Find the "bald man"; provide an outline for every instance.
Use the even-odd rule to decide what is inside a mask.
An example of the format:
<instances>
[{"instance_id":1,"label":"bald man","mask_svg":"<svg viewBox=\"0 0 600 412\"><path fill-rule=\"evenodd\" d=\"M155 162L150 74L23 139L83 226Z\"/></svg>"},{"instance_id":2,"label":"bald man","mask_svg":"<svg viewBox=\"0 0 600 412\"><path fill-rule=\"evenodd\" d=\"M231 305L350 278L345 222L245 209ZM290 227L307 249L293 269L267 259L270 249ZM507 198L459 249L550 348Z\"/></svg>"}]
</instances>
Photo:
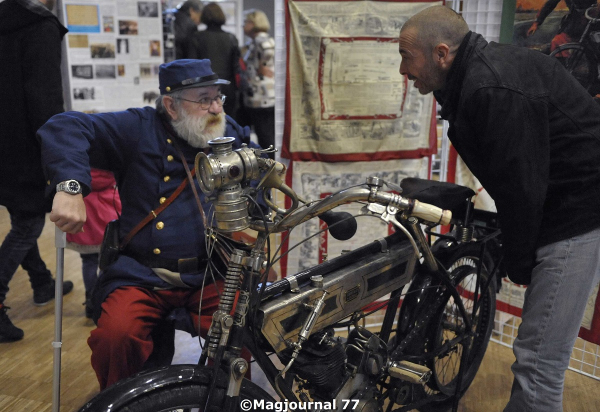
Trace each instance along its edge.
<instances>
[{"instance_id":1,"label":"bald man","mask_svg":"<svg viewBox=\"0 0 600 412\"><path fill-rule=\"evenodd\" d=\"M441 116L451 125L447 136L470 169L495 200L502 229L506 263L510 279L517 283L527 285L521 325L514 346L516 360L512 367L514 377L512 393L505 410L512 412L539 411L547 412L562 411L562 396L565 372L584 313L588 296L600 279L600 121L600 108L586 91L555 59L529 49L487 42L481 35L470 31L463 18L446 6L433 6L407 20L400 32L399 48L402 59L399 72L412 80L421 94L433 93L442 107Z\"/></svg>"}]
</instances>

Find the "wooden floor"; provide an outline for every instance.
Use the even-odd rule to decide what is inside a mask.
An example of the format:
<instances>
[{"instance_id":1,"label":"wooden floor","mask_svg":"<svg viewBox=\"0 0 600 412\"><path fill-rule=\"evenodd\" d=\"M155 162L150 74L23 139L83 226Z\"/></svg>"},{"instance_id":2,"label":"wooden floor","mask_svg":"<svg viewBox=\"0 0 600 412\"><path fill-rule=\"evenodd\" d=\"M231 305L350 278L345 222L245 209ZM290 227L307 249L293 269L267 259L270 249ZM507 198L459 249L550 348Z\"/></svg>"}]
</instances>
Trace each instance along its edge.
<instances>
[{"instance_id":1,"label":"wooden floor","mask_svg":"<svg viewBox=\"0 0 600 412\"><path fill-rule=\"evenodd\" d=\"M53 341L54 337L54 303L39 308L32 304L32 293L26 272L19 268L10 285L11 290L5 303L12 308L9 315L14 324L25 330L25 339L14 343L0 343L0 411L18 412L23 411L43 412L52 410ZM68 249L65 254L65 278L74 282L75 290L64 298L62 351L61 412L75 411L98 392L98 385L89 361L90 353L86 341L94 324L84 316L84 294L79 255ZM460 412L485 412L502 411L509 395L512 379L509 367L513 361L512 351L508 348L491 342L479 373L459 407ZM564 412L597 412L600 408L600 382L572 371L568 371L565 385ZM56 254L54 246L54 226L48 221L39 242L42 256L51 270L55 270ZM188 363L197 361L198 348L195 341L178 334L176 363ZM4 238L9 229L8 213L0 207L0 239ZM253 371L253 375L258 378L258 374Z\"/></svg>"}]
</instances>

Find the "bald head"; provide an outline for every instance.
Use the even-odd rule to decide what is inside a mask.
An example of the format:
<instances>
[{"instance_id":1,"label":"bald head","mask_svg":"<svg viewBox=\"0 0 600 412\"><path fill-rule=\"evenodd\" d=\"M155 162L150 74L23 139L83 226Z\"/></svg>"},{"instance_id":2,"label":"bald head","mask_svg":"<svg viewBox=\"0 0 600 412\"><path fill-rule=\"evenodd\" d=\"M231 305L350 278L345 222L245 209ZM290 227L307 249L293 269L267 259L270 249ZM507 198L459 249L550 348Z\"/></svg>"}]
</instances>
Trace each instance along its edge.
<instances>
[{"instance_id":1,"label":"bald head","mask_svg":"<svg viewBox=\"0 0 600 412\"><path fill-rule=\"evenodd\" d=\"M450 70L457 52L462 41L469 31L467 24L459 15L449 8L442 6L434 6L426 9L410 18L401 29L399 39L399 51L401 55L400 73L407 76L409 80L413 80L415 86L422 95L433 91L440 90L445 87L447 75Z\"/></svg>"},{"instance_id":2,"label":"bald head","mask_svg":"<svg viewBox=\"0 0 600 412\"><path fill-rule=\"evenodd\" d=\"M434 6L425 9L410 18L401 28L400 34L407 30L411 31L415 34L419 44L424 49L432 49L436 46L441 43L447 44L452 51L456 51L467 33L469 32L469 27L461 16L451 9L445 6Z\"/></svg>"}]
</instances>

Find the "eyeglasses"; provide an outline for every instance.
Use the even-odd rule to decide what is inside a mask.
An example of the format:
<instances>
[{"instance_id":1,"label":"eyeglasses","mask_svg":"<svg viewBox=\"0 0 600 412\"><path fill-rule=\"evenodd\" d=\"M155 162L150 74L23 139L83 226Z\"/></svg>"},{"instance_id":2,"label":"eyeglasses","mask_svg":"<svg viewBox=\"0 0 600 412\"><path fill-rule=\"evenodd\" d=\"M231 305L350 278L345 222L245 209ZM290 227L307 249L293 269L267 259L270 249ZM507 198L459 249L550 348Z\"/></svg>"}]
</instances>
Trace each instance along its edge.
<instances>
[{"instance_id":1,"label":"eyeglasses","mask_svg":"<svg viewBox=\"0 0 600 412\"><path fill-rule=\"evenodd\" d=\"M208 110L212 104L212 102L216 102L219 107L222 107L226 100L226 96L222 94L220 94L213 98L206 97L199 99L201 100L194 101L196 100L191 100L180 97L175 97L176 99L198 104L200 105L201 109L206 110Z\"/></svg>"}]
</instances>

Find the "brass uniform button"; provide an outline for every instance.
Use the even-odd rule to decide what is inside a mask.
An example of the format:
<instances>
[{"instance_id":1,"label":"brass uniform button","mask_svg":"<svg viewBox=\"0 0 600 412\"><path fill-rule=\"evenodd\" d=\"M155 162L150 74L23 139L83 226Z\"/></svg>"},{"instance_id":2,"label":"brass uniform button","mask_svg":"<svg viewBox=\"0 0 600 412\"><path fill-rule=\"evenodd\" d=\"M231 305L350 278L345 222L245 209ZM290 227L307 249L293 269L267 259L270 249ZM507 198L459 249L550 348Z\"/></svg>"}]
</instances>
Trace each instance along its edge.
<instances>
[{"instance_id":1,"label":"brass uniform button","mask_svg":"<svg viewBox=\"0 0 600 412\"><path fill-rule=\"evenodd\" d=\"M159 222L156 224L156 228L159 230L163 229L164 228L164 224L163 222Z\"/></svg>"},{"instance_id":2,"label":"brass uniform button","mask_svg":"<svg viewBox=\"0 0 600 412\"><path fill-rule=\"evenodd\" d=\"M175 159L174 158L172 155L168 155L167 157L167 161L170 162L171 162Z\"/></svg>"},{"instance_id":3,"label":"brass uniform button","mask_svg":"<svg viewBox=\"0 0 600 412\"><path fill-rule=\"evenodd\" d=\"M167 140L167 143L172 144L172 141L169 137Z\"/></svg>"},{"instance_id":4,"label":"brass uniform button","mask_svg":"<svg viewBox=\"0 0 600 412\"><path fill-rule=\"evenodd\" d=\"M161 251L159 248L155 248L153 251L153 252L155 255L159 255L161 252Z\"/></svg>"},{"instance_id":5,"label":"brass uniform button","mask_svg":"<svg viewBox=\"0 0 600 412\"><path fill-rule=\"evenodd\" d=\"M159 203L162 204L166 201L166 197L162 197L159 199Z\"/></svg>"},{"instance_id":6,"label":"brass uniform button","mask_svg":"<svg viewBox=\"0 0 600 412\"><path fill-rule=\"evenodd\" d=\"M168 176L166 176L163 178L164 182L169 182L170 180L170 176L166 175Z\"/></svg>"},{"instance_id":7,"label":"brass uniform button","mask_svg":"<svg viewBox=\"0 0 600 412\"><path fill-rule=\"evenodd\" d=\"M50 185L51 183L49 179L47 182L47 185Z\"/></svg>"}]
</instances>

